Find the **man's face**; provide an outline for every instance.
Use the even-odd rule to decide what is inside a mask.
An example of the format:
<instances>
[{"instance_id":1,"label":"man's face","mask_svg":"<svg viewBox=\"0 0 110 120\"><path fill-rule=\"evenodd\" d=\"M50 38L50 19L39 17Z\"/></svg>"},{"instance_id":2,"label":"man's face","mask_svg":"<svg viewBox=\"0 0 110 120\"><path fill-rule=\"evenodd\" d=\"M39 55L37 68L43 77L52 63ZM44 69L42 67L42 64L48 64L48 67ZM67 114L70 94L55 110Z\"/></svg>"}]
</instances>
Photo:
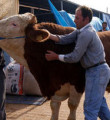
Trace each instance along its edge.
<instances>
[{"instance_id":1,"label":"man's face","mask_svg":"<svg viewBox=\"0 0 110 120\"><path fill-rule=\"evenodd\" d=\"M108 24L104 23L102 25L104 30L105 28L106 30L107 25Z\"/></svg>"},{"instance_id":2,"label":"man's face","mask_svg":"<svg viewBox=\"0 0 110 120\"><path fill-rule=\"evenodd\" d=\"M83 18L81 10L77 10L75 13L75 17L74 21L76 24L77 29L81 29L83 27L87 24L86 22L86 18Z\"/></svg>"}]
</instances>

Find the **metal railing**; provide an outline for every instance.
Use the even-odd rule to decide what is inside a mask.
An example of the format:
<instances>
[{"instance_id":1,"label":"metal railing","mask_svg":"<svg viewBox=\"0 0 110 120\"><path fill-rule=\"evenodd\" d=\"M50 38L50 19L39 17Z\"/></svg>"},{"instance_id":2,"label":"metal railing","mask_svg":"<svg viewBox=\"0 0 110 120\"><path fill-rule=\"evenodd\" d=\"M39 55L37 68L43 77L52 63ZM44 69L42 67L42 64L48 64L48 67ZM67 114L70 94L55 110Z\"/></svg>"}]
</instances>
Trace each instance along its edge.
<instances>
[{"instance_id":1,"label":"metal railing","mask_svg":"<svg viewBox=\"0 0 110 120\"><path fill-rule=\"evenodd\" d=\"M39 10L46 11L50 11L50 10L42 8L30 6L21 4L18 6L28 8L32 9L31 10L31 14L32 12L34 15L34 10Z\"/></svg>"}]
</instances>

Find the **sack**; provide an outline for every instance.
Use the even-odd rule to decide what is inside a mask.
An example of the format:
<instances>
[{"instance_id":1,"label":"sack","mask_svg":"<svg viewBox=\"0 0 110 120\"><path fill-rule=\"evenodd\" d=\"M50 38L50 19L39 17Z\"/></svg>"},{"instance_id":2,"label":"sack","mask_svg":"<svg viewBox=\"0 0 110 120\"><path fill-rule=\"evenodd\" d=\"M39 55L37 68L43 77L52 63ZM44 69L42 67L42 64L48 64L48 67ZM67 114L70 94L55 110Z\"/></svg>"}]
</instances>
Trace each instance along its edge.
<instances>
[{"instance_id":1,"label":"sack","mask_svg":"<svg viewBox=\"0 0 110 120\"><path fill-rule=\"evenodd\" d=\"M13 61L8 65L7 65L4 71L6 76L6 93L10 94L25 95L37 95L42 96L39 86L36 79L34 77L28 69L27 69L22 65L21 65L15 61Z\"/></svg>"},{"instance_id":2,"label":"sack","mask_svg":"<svg viewBox=\"0 0 110 120\"><path fill-rule=\"evenodd\" d=\"M23 93L23 75L24 71L23 73L24 69L24 66L23 66L19 64L15 64L11 63L6 67L5 71L6 79L6 93L11 94L15 94L22 95Z\"/></svg>"}]
</instances>

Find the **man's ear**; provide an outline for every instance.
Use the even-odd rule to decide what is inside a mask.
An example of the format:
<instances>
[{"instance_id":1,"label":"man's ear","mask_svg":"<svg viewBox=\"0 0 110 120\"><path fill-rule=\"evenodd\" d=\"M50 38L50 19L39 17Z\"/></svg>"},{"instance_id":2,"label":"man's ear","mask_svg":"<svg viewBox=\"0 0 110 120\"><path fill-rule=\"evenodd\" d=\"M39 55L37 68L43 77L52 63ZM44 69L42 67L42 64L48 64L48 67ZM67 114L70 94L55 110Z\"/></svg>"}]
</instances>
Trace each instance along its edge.
<instances>
[{"instance_id":1,"label":"man's ear","mask_svg":"<svg viewBox=\"0 0 110 120\"><path fill-rule=\"evenodd\" d=\"M85 23L89 23L90 21L89 22L89 17L85 17L87 18L83 18L83 20Z\"/></svg>"},{"instance_id":2,"label":"man's ear","mask_svg":"<svg viewBox=\"0 0 110 120\"><path fill-rule=\"evenodd\" d=\"M88 16L86 18L87 22L91 21L90 20Z\"/></svg>"}]
</instances>

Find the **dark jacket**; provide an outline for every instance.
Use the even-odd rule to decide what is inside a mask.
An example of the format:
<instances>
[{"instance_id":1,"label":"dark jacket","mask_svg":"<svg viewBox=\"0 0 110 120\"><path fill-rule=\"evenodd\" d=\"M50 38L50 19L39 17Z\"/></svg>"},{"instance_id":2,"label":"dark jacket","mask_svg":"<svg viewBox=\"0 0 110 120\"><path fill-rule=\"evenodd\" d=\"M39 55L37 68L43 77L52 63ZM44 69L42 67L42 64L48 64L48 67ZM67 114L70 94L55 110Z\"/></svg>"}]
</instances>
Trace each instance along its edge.
<instances>
[{"instance_id":1,"label":"dark jacket","mask_svg":"<svg viewBox=\"0 0 110 120\"><path fill-rule=\"evenodd\" d=\"M0 68L3 68L5 65L5 63L3 51L0 47Z\"/></svg>"}]
</instances>

